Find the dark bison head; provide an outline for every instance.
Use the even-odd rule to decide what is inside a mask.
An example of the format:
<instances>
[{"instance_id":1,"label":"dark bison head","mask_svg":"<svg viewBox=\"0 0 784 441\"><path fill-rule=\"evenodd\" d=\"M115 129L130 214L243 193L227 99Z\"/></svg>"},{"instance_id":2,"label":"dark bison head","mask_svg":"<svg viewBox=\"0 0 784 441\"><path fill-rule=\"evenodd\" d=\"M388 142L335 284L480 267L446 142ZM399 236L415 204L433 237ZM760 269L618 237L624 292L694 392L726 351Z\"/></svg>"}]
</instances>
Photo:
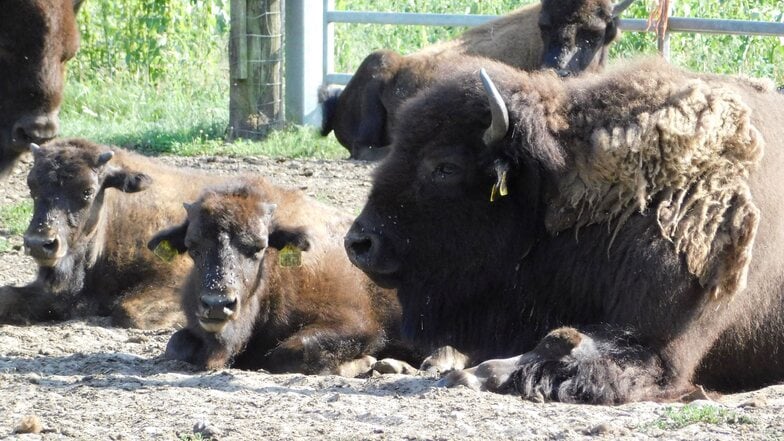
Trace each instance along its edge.
<instances>
[{"instance_id":1,"label":"dark bison head","mask_svg":"<svg viewBox=\"0 0 784 441\"><path fill-rule=\"evenodd\" d=\"M307 236L302 231L279 228L272 221L276 206L267 202L267 198L252 185L241 183L224 187L209 189L192 205L186 204L187 218L183 224L158 233L148 244L149 249L155 249L165 240L179 253L188 252L195 264L184 287L183 302L189 322L196 322L206 333L221 333L231 322L236 327L253 327L260 299L256 296L264 282L264 255L269 246L280 249L291 243L302 249L308 249Z\"/></svg>"},{"instance_id":2,"label":"dark bison head","mask_svg":"<svg viewBox=\"0 0 784 441\"><path fill-rule=\"evenodd\" d=\"M8 0L3 3L3 10L0 16L0 178L8 174L20 155L29 150L31 143L41 143L56 136L59 130L58 112L62 97L66 62L74 56L79 44L79 36L74 16L83 0Z\"/></svg>"},{"instance_id":3,"label":"dark bison head","mask_svg":"<svg viewBox=\"0 0 784 441\"><path fill-rule=\"evenodd\" d=\"M615 5L609 0L542 0L542 9L540 14L539 23L543 45L542 67L555 69L562 76L570 75L585 71L594 71L602 67L607 56L608 47L617 36L619 16L634 0L626 0Z\"/></svg>"},{"instance_id":4,"label":"dark bison head","mask_svg":"<svg viewBox=\"0 0 784 441\"><path fill-rule=\"evenodd\" d=\"M106 188L115 188L130 193L145 190L151 183L151 178L145 174L113 165L114 152L107 147L76 139L67 139L50 143L41 148L34 144L32 148L34 163L28 178L28 185L34 202L33 217L24 236L24 243L27 250L40 267L58 267L61 262L72 261L77 256L85 253L96 239L99 224L106 220L102 210Z\"/></svg>"},{"instance_id":5,"label":"dark bison head","mask_svg":"<svg viewBox=\"0 0 784 441\"><path fill-rule=\"evenodd\" d=\"M399 130L394 133L395 142L388 157L377 170L368 202L346 236L345 244L350 260L380 285L397 288L403 308L404 332L409 337L427 327L438 327L437 316L426 316L432 308L459 308L478 303L471 294L506 289L503 281L510 280L523 257L543 231L542 213L548 175L564 165L563 154L548 129L544 114L549 103L539 96L539 92L506 94L519 110L511 115L516 124L514 130L509 130L509 118L503 105L491 106L477 70L457 73L411 99L401 111ZM492 64L491 74L503 91L526 86L516 84L527 75L500 64L487 61ZM555 90L560 82L556 76L544 74ZM512 142L524 145L525 149L504 149ZM428 307L436 297L445 299L436 306ZM559 95L554 91L549 100L558 101ZM442 309L436 313L443 317L449 314Z\"/></svg>"}]
</instances>

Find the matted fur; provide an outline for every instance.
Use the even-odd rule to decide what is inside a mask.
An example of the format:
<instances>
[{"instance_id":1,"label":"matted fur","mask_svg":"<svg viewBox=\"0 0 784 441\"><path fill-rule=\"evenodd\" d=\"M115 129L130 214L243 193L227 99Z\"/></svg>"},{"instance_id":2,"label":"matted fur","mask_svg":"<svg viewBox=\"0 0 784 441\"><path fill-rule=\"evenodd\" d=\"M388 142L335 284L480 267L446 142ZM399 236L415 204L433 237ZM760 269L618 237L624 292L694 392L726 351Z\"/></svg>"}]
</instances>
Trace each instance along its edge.
<instances>
[{"instance_id":1,"label":"matted fur","mask_svg":"<svg viewBox=\"0 0 784 441\"><path fill-rule=\"evenodd\" d=\"M596 128L589 134L589 150L572 149L574 164L571 172L559 180L559 197L548 206L546 225L551 232L597 223L606 223L617 232L633 212L654 211L663 236L673 242L677 251L685 255L690 272L695 274L715 299L730 296L744 289L759 216L747 183L750 172L762 158L764 139L750 121L751 111L738 94L726 87L694 78L670 92L671 98L652 112L643 111L626 119L620 119L610 110L604 118L591 122Z\"/></svg>"}]
</instances>

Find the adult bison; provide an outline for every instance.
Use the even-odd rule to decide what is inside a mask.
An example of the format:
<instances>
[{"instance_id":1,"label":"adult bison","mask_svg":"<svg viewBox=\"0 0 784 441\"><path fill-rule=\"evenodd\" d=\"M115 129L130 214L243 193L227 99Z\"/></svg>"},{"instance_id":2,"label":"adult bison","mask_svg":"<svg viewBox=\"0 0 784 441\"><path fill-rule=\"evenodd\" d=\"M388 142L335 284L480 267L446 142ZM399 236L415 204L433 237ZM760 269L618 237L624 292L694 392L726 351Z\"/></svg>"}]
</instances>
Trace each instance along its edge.
<instances>
[{"instance_id":1,"label":"adult bison","mask_svg":"<svg viewBox=\"0 0 784 441\"><path fill-rule=\"evenodd\" d=\"M59 129L58 111L61 102L66 62L73 57L79 46L79 35L74 17L83 0L8 0L3 3L3 11L0 15L0 180L8 175L19 157L30 149L30 143L40 143L56 136Z\"/></svg>"},{"instance_id":2,"label":"adult bison","mask_svg":"<svg viewBox=\"0 0 784 441\"><path fill-rule=\"evenodd\" d=\"M0 287L0 322L31 322L66 319L94 315L111 316L115 325L146 328L161 327L184 321L179 306L177 286L191 266L189 259L176 259L170 263L163 262L144 247L146 240L160 229L180 218L182 201L195 198L203 186L226 179L161 165L152 159L117 148L112 148L77 139L64 139L33 149L34 164L27 179L34 205L32 218L24 237L24 246L39 266L36 280L25 287Z\"/></svg>"},{"instance_id":3,"label":"adult bison","mask_svg":"<svg viewBox=\"0 0 784 441\"><path fill-rule=\"evenodd\" d=\"M239 180L230 184L207 189L194 204L186 204L187 218L184 223L159 233L148 243L151 250L166 244L180 253L188 252L195 263L183 287L182 305L187 317L187 327L174 334L167 345L166 356L212 369L230 366L247 369L266 369L273 372L341 373L364 355L377 354L398 339L400 310L394 291L379 288L348 262L341 240L351 224L351 217L305 196L299 191L279 188L260 178Z\"/></svg>"},{"instance_id":4,"label":"adult bison","mask_svg":"<svg viewBox=\"0 0 784 441\"><path fill-rule=\"evenodd\" d=\"M379 50L367 56L344 89L330 89L321 92L323 120L321 134L326 137L333 130L337 140L351 152L351 158L373 160L385 157L399 106L418 91L455 68L463 55L482 55L525 70L548 68L557 69L563 75L602 70L607 58L609 45L614 41L618 33L618 17L634 0L626 0L614 6L610 0L544 0L541 4L525 6L505 16L468 30L453 40L433 45L406 56L387 50Z\"/></svg>"},{"instance_id":5,"label":"adult bison","mask_svg":"<svg viewBox=\"0 0 784 441\"><path fill-rule=\"evenodd\" d=\"M563 81L551 73L525 74L486 59L484 82L475 68L463 69L418 95L403 107L390 156L378 168L369 200L344 241L351 260L382 286L397 287L403 310L403 335L428 350L448 344L467 354L477 367L451 374L445 382L569 402L608 403L677 397L697 384L724 391L761 386L784 378L783 299L784 193L778 191L784 160L784 113L784 97L762 82L686 72L656 60L633 63L611 73Z\"/></svg>"}]
</instances>

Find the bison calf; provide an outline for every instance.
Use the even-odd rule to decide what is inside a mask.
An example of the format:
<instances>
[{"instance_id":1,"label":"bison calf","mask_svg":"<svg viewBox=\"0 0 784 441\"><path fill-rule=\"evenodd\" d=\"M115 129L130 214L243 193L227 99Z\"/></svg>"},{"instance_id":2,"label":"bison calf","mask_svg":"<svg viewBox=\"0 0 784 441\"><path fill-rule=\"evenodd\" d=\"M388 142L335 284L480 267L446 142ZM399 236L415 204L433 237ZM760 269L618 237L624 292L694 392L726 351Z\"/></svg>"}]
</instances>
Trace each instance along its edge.
<instances>
[{"instance_id":1,"label":"bison calf","mask_svg":"<svg viewBox=\"0 0 784 441\"><path fill-rule=\"evenodd\" d=\"M177 259L169 264L163 263L144 247L144 242L154 233L180 217L181 201L196 197L203 186L225 179L165 166L144 156L78 139L68 139L33 148L34 164L27 180L34 203L33 216L24 237L25 248L38 264L37 279L27 287L0 287L0 322L20 323L74 318L95 315L112 316L114 325L148 328L167 326L183 320L178 305L176 287L191 263L186 259Z\"/></svg>"},{"instance_id":2,"label":"bison calf","mask_svg":"<svg viewBox=\"0 0 784 441\"><path fill-rule=\"evenodd\" d=\"M166 244L181 253L188 252L195 264L183 288L182 303L187 319L187 327L175 333L167 345L166 356L211 369L229 366L248 369L266 369L272 372L292 372L315 373L336 372L340 364L366 354L377 354L397 332L400 311L394 291L380 289L350 263L341 246L342 236L351 223L351 218L332 208L307 198L297 191L278 188L261 179L244 179L239 182L206 190L194 205L186 205L187 218L184 223L159 233L148 243L151 250Z\"/></svg>"}]
</instances>

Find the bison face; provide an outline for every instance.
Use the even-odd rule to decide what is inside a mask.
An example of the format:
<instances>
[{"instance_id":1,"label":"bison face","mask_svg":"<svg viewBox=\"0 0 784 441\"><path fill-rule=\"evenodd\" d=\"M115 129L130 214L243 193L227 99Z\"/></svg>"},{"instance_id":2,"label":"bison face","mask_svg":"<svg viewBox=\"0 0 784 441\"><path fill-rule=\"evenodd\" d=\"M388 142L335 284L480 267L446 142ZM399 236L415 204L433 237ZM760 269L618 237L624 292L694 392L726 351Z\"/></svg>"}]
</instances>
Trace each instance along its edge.
<instances>
[{"instance_id":1,"label":"bison face","mask_svg":"<svg viewBox=\"0 0 784 441\"><path fill-rule=\"evenodd\" d=\"M308 248L304 234L300 231L285 230L272 224L272 217L276 206L265 202L260 194L246 186L217 190L209 190L194 204L186 205L187 219L183 224L157 234L147 246L154 250L164 239L180 253L187 252L195 264L184 288L183 300L188 320L205 332L213 334L222 333L232 322L234 327L250 329L254 324L260 300L258 293L263 292L264 274L264 258L268 245L280 250L289 242L304 248Z\"/></svg>"},{"instance_id":2,"label":"bison face","mask_svg":"<svg viewBox=\"0 0 784 441\"><path fill-rule=\"evenodd\" d=\"M54 267L66 256L86 253L96 236L103 218L102 211L104 197L106 188L116 188L129 193L145 190L151 183L149 176L112 165L113 151L78 140L65 140L41 147L34 144L32 148L34 164L28 176L28 184L34 204L32 219L24 235L25 248L41 267Z\"/></svg>"},{"instance_id":3,"label":"bison face","mask_svg":"<svg viewBox=\"0 0 784 441\"><path fill-rule=\"evenodd\" d=\"M64 0L11 0L3 3L3 11L0 15L0 176L8 173L18 157L30 148L31 143L40 143L56 136L59 129L58 111L62 97L66 61L72 58L78 48L78 32L74 16L82 1Z\"/></svg>"},{"instance_id":4,"label":"bison face","mask_svg":"<svg viewBox=\"0 0 784 441\"><path fill-rule=\"evenodd\" d=\"M550 68L556 70L562 77L585 71L593 71L601 67L606 56L609 44L616 38L619 14L632 2L628 1L615 6L606 0L543 0L539 23L543 45L542 68Z\"/></svg>"},{"instance_id":5,"label":"bison face","mask_svg":"<svg viewBox=\"0 0 784 441\"><path fill-rule=\"evenodd\" d=\"M538 215L541 177L539 167L532 155L512 156L495 147L497 138L507 137L508 125L490 124L491 114L486 93L479 82L479 74L473 71L471 84L465 85L465 76L449 79L412 99L402 110L400 127L395 133L395 143L390 155L377 171L367 204L346 236L345 244L350 260L380 285L398 288L404 310L413 303L426 301L437 292L446 293L453 301L477 291L477 280L503 280L505 272L513 272L521 257L532 245L541 222ZM514 74L511 69L501 68L503 74Z\"/></svg>"}]
</instances>

